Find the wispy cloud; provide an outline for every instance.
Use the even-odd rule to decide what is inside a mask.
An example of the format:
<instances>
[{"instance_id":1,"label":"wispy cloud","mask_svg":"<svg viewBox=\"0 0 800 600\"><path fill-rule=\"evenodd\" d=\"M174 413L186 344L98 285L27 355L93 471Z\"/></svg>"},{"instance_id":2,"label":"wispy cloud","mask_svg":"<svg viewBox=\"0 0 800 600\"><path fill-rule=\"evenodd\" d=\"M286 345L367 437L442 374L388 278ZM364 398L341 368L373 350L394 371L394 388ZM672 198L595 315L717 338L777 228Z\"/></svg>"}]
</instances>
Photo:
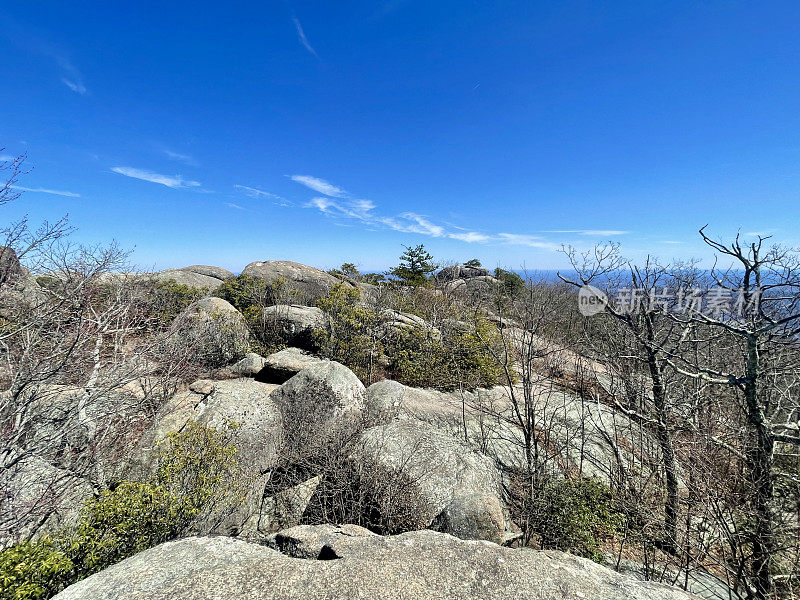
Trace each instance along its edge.
<instances>
[{"instance_id":1,"label":"wispy cloud","mask_svg":"<svg viewBox=\"0 0 800 600\"><path fill-rule=\"evenodd\" d=\"M61 82L74 92L81 95L88 95L88 90L84 84L82 75L67 57L51 48L46 48L43 53L50 55L56 62L62 71Z\"/></svg>"},{"instance_id":2,"label":"wispy cloud","mask_svg":"<svg viewBox=\"0 0 800 600\"><path fill-rule=\"evenodd\" d=\"M198 166L197 160L193 157L187 154L178 153L171 150L165 147L161 147L161 152L168 158L172 160L180 162L189 166Z\"/></svg>"},{"instance_id":3,"label":"wispy cloud","mask_svg":"<svg viewBox=\"0 0 800 600\"><path fill-rule=\"evenodd\" d=\"M170 176L164 175L141 169L129 167L112 167L112 172L132 178L159 184L175 189L200 187L200 183L196 181L188 180L179 175Z\"/></svg>"},{"instance_id":4,"label":"wispy cloud","mask_svg":"<svg viewBox=\"0 0 800 600\"><path fill-rule=\"evenodd\" d=\"M461 232L449 233L447 237L469 243L485 243L491 241L491 236L477 232L471 231L466 232Z\"/></svg>"},{"instance_id":5,"label":"wispy cloud","mask_svg":"<svg viewBox=\"0 0 800 600\"><path fill-rule=\"evenodd\" d=\"M294 206L294 203L280 196L270 192L249 186L235 184L233 187L251 198L258 199L271 199L276 206L289 207Z\"/></svg>"},{"instance_id":6,"label":"wispy cloud","mask_svg":"<svg viewBox=\"0 0 800 600\"><path fill-rule=\"evenodd\" d=\"M559 250L562 245L549 241L548 241L539 236L524 234L500 233L496 237L501 243L509 245L520 245L534 248L538 248L550 250Z\"/></svg>"},{"instance_id":7,"label":"wispy cloud","mask_svg":"<svg viewBox=\"0 0 800 600\"><path fill-rule=\"evenodd\" d=\"M561 245L550 241L540 236L521 234L503 233L491 234L469 230L450 224L438 224L426 215L407 211L394 216L388 216L379 214L377 205L371 200L350 198L344 190L326 181L308 176L291 176L292 179L326 195L313 198L303 206L313 208L342 224L346 221L358 221L370 228L387 229L407 233L414 233L437 238L447 238L469 243L507 245L519 245L548 250L559 250Z\"/></svg>"},{"instance_id":8,"label":"wispy cloud","mask_svg":"<svg viewBox=\"0 0 800 600\"><path fill-rule=\"evenodd\" d=\"M315 57L320 58L315 50L310 44L298 19L293 16L293 22L296 28L298 38L301 43L306 49L310 53Z\"/></svg>"},{"instance_id":9,"label":"wispy cloud","mask_svg":"<svg viewBox=\"0 0 800 600\"><path fill-rule=\"evenodd\" d=\"M553 230L545 231L545 233L568 233L586 236L617 236L626 235L631 232L624 230L598 229L576 229L574 230Z\"/></svg>"},{"instance_id":10,"label":"wispy cloud","mask_svg":"<svg viewBox=\"0 0 800 600\"><path fill-rule=\"evenodd\" d=\"M60 80L70 89L75 92L81 95L87 95L88 91L81 81L74 81L64 77Z\"/></svg>"},{"instance_id":11,"label":"wispy cloud","mask_svg":"<svg viewBox=\"0 0 800 600\"><path fill-rule=\"evenodd\" d=\"M443 237L446 233L444 227L433 223L425 216L409 212L400 214L396 217L381 217L377 219L378 222L396 231L411 233L415 233L437 237Z\"/></svg>"},{"instance_id":12,"label":"wispy cloud","mask_svg":"<svg viewBox=\"0 0 800 600\"><path fill-rule=\"evenodd\" d=\"M18 191L38 193L42 193L61 196L75 198L79 198L80 194L67 191L63 191L44 188L32 188L20 186L12 185L11 188Z\"/></svg>"},{"instance_id":13,"label":"wispy cloud","mask_svg":"<svg viewBox=\"0 0 800 600\"><path fill-rule=\"evenodd\" d=\"M5 162L9 161L13 161L15 158L14 156L10 155L3 154L1 155L0 156L0 161Z\"/></svg>"},{"instance_id":14,"label":"wispy cloud","mask_svg":"<svg viewBox=\"0 0 800 600\"><path fill-rule=\"evenodd\" d=\"M348 195L346 191L322 179L307 175L290 175L290 179L326 196L337 197L345 197Z\"/></svg>"},{"instance_id":15,"label":"wispy cloud","mask_svg":"<svg viewBox=\"0 0 800 600\"><path fill-rule=\"evenodd\" d=\"M244 211L245 210L247 210L243 207L234 203L229 202L225 205L231 208Z\"/></svg>"}]
</instances>

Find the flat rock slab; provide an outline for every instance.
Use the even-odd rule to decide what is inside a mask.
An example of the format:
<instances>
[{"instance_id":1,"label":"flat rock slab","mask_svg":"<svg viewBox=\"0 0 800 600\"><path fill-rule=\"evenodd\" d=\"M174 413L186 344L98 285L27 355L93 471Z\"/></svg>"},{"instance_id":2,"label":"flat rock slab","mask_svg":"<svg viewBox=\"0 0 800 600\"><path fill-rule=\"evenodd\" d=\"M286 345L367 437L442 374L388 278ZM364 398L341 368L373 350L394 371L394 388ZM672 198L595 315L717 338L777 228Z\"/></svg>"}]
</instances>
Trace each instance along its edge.
<instances>
[{"instance_id":1,"label":"flat rock slab","mask_svg":"<svg viewBox=\"0 0 800 600\"><path fill-rule=\"evenodd\" d=\"M354 597L363 600L496 600L505 599L550 600L677 600L698 597L662 584L638 581L581 558L562 553L505 548L489 542L462 541L451 536L430 531L417 531L387 538L343 529L339 532L322 525L324 536L311 527L293 528L289 535L302 545L321 542L332 551L319 553L321 559L293 558L274 549L224 537L191 538L170 542L143 552L67 588L55 597L59 600L163 600L201 600L246 598L250 600L348 600Z\"/></svg>"}]
</instances>

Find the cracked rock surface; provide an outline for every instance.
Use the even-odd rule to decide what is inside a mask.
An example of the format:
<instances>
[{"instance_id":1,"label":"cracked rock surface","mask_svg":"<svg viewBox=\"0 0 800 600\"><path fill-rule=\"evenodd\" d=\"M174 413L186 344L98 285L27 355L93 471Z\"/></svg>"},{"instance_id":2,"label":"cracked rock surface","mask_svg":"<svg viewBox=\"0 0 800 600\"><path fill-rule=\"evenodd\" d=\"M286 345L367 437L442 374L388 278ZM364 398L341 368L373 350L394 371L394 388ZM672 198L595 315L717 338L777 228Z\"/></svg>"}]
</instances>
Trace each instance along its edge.
<instances>
[{"instance_id":1,"label":"cracked rock surface","mask_svg":"<svg viewBox=\"0 0 800 600\"><path fill-rule=\"evenodd\" d=\"M197 537L168 542L136 555L67 588L55 597L59 600L93 599L98 600L162 600L201 600L247 598L254 600L302 599L423 600L441 599L470 600L520 599L673 600L696 598L686 592L661 584L639 581L584 559L559 552L510 549L485 541L464 541L445 534L425 530L388 537L378 536L356 526L298 526L274 535L271 548L226 537Z\"/></svg>"}]
</instances>

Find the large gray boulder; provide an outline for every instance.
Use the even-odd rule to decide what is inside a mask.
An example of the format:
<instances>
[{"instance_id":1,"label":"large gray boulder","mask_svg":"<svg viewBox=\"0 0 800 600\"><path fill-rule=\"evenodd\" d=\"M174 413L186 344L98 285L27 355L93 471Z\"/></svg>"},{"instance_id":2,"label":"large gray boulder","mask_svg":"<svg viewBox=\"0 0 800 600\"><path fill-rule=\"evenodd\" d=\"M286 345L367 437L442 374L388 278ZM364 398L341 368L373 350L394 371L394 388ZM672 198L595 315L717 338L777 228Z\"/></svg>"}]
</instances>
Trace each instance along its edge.
<instances>
[{"instance_id":1,"label":"large gray boulder","mask_svg":"<svg viewBox=\"0 0 800 600\"><path fill-rule=\"evenodd\" d=\"M355 374L346 367L334 360L313 365L299 372L274 392L272 396L282 415L287 451L292 455L308 456L327 451L326 445L335 437L358 426L362 419L365 405L365 388Z\"/></svg>"},{"instance_id":2,"label":"large gray boulder","mask_svg":"<svg viewBox=\"0 0 800 600\"><path fill-rule=\"evenodd\" d=\"M185 285L197 288L207 288L212 291L216 289L226 280L235 276L233 273L225 269L218 267L203 265L192 265L192 266L176 269L167 269L154 274L157 279L161 281L166 281L173 280L178 284Z\"/></svg>"},{"instance_id":3,"label":"large gray boulder","mask_svg":"<svg viewBox=\"0 0 800 600\"><path fill-rule=\"evenodd\" d=\"M13 280L25 274L25 271L20 262L14 249L7 246L0 246L0 285Z\"/></svg>"},{"instance_id":4,"label":"large gray boulder","mask_svg":"<svg viewBox=\"0 0 800 600\"><path fill-rule=\"evenodd\" d=\"M423 503L420 509L426 512L421 516L430 526L465 539L483 539L501 543L514 537L517 528L507 517L502 495L500 474L491 459L474 451L456 438L425 423L410 419L401 419L367 429L362 435L362 444L358 449L365 459L373 461L382 467L403 473L418 486Z\"/></svg>"},{"instance_id":5,"label":"large gray boulder","mask_svg":"<svg viewBox=\"0 0 800 600\"><path fill-rule=\"evenodd\" d=\"M298 348L290 347L270 355L265 359L261 369L255 376L256 380L267 383L282 384L304 369L313 365L327 362L327 359L320 358Z\"/></svg>"},{"instance_id":6,"label":"large gray boulder","mask_svg":"<svg viewBox=\"0 0 800 600\"><path fill-rule=\"evenodd\" d=\"M254 352L249 352L241 359L234 364L231 368L234 374L240 377L254 377L263 369L267 359Z\"/></svg>"},{"instance_id":7,"label":"large gray boulder","mask_svg":"<svg viewBox=\"0 0 800 600\"><path fill-rule=\"evenodd\" d=\"M449 293L455 293L475 299L478 298L487 298L496 292L500 281L491 275L473 277L466 279L456 279L448 281L444 284L443 289Z\"/></svg>"},{"instance_id":8,"label":"large gray boulder","mask_svg":"<svg viewBox=\"0 0 800 600\"><path fill-rule=\"evenodd\" d=\"M290 288L296 291L302 300L307 301L319 298L327 294L332 286L343 281L317 268L290 261L257 261L249 264L243 270L241 274L270 281L277 280L285 280ZM349 282L344 282L348 285L354 285Z\"/></svg>"},{"instance_id":9,"label":"large gray boulder","mask_svg":"<svg viewBox=\"0 0 800 600\"><path fill-rule=\"evenodd\" d=\"M191 422L225 432L237 450L237 460L249 473L262 474L274 466L282 436L281 414L271 396L278 386L263 383L247 378L220 381L200 380L192 384L188 389L177 394L159 411L151 427L145 434L136 453L139 463L146 468L152 464L159 444L170 434L182 431Z\"/></svg>"},{"instance_id":10,"label":"large gray boulder","mask_svg":"<svg viewBox=\"0 0 800 600\"><path fill-rule=\"evenodd\" d=\"M201 533L222 533L233 535L255 536L261 519L262 501L270 470L276 465L283 436L281 413L269 395L278 387L245 378L221 381L198 380L189 389L174 396L161 410L134 453L134 460L128 478L145 479L155 471L159 446L170 434L184 431L191 422L224 432L225 443L235 447L239 471L237 484L243 488L234 495L243 496L244 502L229 506L221 502L198 528Z\"/></svg>"},{"instance_id":11,"label":"large gray boulder","mask_svg":"<svg viewBox=\"0 0 800 600\"><path fill-rule=\"evenodd\" d=\"M243 315L226 300L214 297L206 297L194 303L177 316L171 325L170 335L196 352L195 361L209 367L219 367L224 366L243 356L249 348L249 330Z\"/></svg>"},{"instance_id":12,"label":"large gray boulder","mask_svg":"<svg viewBox=\"0 0 800 600\"><path fill-rule=\"evenodd\" d=\"M58 600L163 600L202 600L244 598L251 600L339 600L357 598L364 600L507 600L512 598L526 600L688 600L697 597L664 584L638 581L590 561L560 552L505 548L489 542L464 541L442 533L419 531L388 537L372 535L355 527L297 527L286 531L281 546L285 553L260 545L222 537L195 537L164 543L125 560L67 588L54 598Z\"/></svg>"},{"instance_id":13,"label":"large gray boulder","mask_svg":"<svg viewBox=\"0 0 800 600\"><path fill-rule=\"evenodd\" d=\"M409 313L389 309L385 309L379 314L383 321L384 327L387 333L402 333L414 329L424 332L428 334L435 339L441 339L441 332L419 316Z\"/></svg>"},{"instance_id":14,"label":"large gray boulder","mask_svg":"<svg viewBox=\"0 0 800 600\"><path fill-rule=\"evenodd\" d=\"M483 277L491 275L487 269L479 267L470 267L463 265L454 265L442 269L434 275L437 281L444 282L462 279L464 280L476 277Z\"/></svg>"},{"instance_id":15,"label":"large gray boulder","mask_svg":"<svg viewBox=\"0 0 800 600\"><path fill-rule=\"evenodd\" d=\"M0 549L23 540L37 537L43 533L52 532L60 528L76 524L86 500L93 497L94 489L88 481L66 470L58 468L40 457L31 456L23 459L12 467L0 469Z\"/></svg>"},{"instance_id":16,"label":"large gray boulder","mask_svg":"<svg viewBox=\"0 0 800 600\"><path fill-rule=\"evenodd\" d=\"M318 330L326 330L328 326L328 319L325 313L320 308L300 305L277 305L264 308L264 316L266 321L273 324L277 332L288 345L304 349L313 349L314 344L313 333Z\"/></svg>"}]
</instances>

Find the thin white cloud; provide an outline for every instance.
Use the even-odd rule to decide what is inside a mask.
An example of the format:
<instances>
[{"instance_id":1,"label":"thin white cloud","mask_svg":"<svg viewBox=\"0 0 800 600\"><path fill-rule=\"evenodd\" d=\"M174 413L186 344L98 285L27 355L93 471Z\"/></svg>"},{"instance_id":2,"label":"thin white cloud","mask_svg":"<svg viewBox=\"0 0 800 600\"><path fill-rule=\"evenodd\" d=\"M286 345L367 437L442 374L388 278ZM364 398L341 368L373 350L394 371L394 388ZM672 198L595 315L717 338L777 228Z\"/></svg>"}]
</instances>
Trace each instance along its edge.
<instances>
[{"instance_id":1,"label":"thin white cloud","mask_svg":"<svg viewBox=\"0 0 800 600\"><path fill-rule=\"evenodd\" d=\"M246 210L245 208L241 206L234 203L229 202L225 204L227 206L234 209L241 210Z\"/></svg>"},{"instance_id":2,"label":"thin white cloud","mask_svg":"<svg viewBox=\"0 0 800 600\"><path fill-rule=\"evenodd\" d=\"M128 177L162 185L175 189L200 187L200 183L196 181L186 180L180 175L170 176L160 174L141 169L129 167L113 167L111 171Z\"/></svg>"},{"instance_id":3,"label":"thin white cloud","mask_svg":"<svg viewBox=\"0 0 800 600\"><path fill-rule=\"evenodd\" d=\"M187 154L178 153L171 150L167 148L161 147L161 152L168 158L180 162L189 166L198 166L198 163L195 158Z\"/></svg>"},{"instance_id":4,"label":"thin white cloud","mask_svg":"<svg viewBox=\"0 0 800 600\"><path fill-rule=\"evenodd\" d=\"M361 222L371 230L384 228L406 233L414 233L437 238L447 238L469 243L518 245L549 250L559 250L561 246L539 236L505 233L491 235L474 231L452 231L459 228L452 226L446 227L433 222L429 217L411 212L405 212L395 216L385 216L376 214L377 206L371 200L355 199L336 199L329 197L314 197L304 207L316 209L341 224L347 220Z\"/></svg>"},{"instance_id":5,"label":"thin white cloud","mask_svg":"<svg viewBox=\"0 0 800 600\"><path fill-rule=\"evenodd\" d=\"M88 91L81 81L74 81L64 77L60 80L70 89L75 92L81 95L87 95Z\"/></svg>"},{"instance_id":6,"label":"thin white cloud","mask_svg":"<svg viewBox=\"0 0 800 600\"><path fill-rule=\"evenodd\" d=\"M61 82L74 92L83 95L87 94L88 90L84 84L82 76L80 72L71 62L71 61L62 54L51 49L44 52L51 55L62 70L63 74L61 78Z\"/></svg>"},{"instance_id":7,"label":"thin white cloud","mask_svg":"<svg viewBox=\"0 0 800 600\"><path fill-rule=\"evenodd\" d=\"M293 22L296 28L298 38L301 43L306 49L310 53L315 57L320 58L315 50L310 44L298 19L293 16Z\"/></svg>"},{"instance_id":8,"label":"thin white cloud","mask_svg":"<svg viewBox=\"0 0 800 600\"><path fill-rule=\"evenodd\" d=\"M586 236L615 236L626 235L631 232L624 230L596 229L576 229L574 230L553 230L545 231L545 233L571 233Z\"/></svg>"},{"instance_id":9,"label":"thin white cloud","mask_svg":"<svg viewBox=\"0 0 800 600\"><path fill-rule=\"evenodd\" d=\"M502 243L510 245L520 245L534 248L538 248L550 250L559 250L561 245L545 240L539 236L535 236L526 234L499 233L496 237Z\"/></svg>"},{"instance_id":10,"label":"thin white cloud","mask_svg":"<svg viewBox=\"0 0 800 600\"><path fill-rule=\"evenodd\" d=\"M395 217L385 217L376 219L381 223L394 230L402 232L417 233L434 237L441 237L445 235L445 229L441 226L432 223L427 217L413 213L407 212Z\"/></svg>"},{"instance_id":11,"label":"thin white cloud","mask_svg":"<svg viewBox=\"0 0 800 600\"><path fill-rule=\"evenodd\" d=\"M327 197L314 197L304 206L315 208L327 216L360 220L366 222L381 222L381 217L374 216L373 211L376 207L372 201L356 199L337 200Z\"/></svg>"},{"instance_id":12,"label":"thin white cloud","mask_svg":"<svg viewBox=\"0 0 800 600\"><path fill-rule=\"evenodd\" d=\"M243 185L235 184L233 187L236 189L241 191L251 198L262 198L262 197L275 199L280 197L274 194L260 189L247 186Z\"/></svg>"},{"instance_id":13,"label":"thin white cloud","mask_svg":"<svg viewBox=\"0 0 800 600\"><path fill-rule=\"evenodd\" d=\"M81 197L80 194L67 191L63 191L44 188L32 188L20 186L12 185L11 188L18 191L38 193L42 193L61 196L68 197L77 198Z\"/></svg>"},{"instance_id":14,"label":"thin white cloud","mask_svg":"<svg viewBox=\"0 0 800 600\"><path fill-rule=\"evenodd\" d=\"M252 187L243 185L235 184L233 187L251 198L258 199L271 199L276 206L289 207L294 206L294 203L280 196L267 191Z\"/></svg>"},{"instance_id":15,"label":"thin white cloud","mask_svg":"<svg viewBox=\"0 0 800 600\"><path fill-rule=\"evenodd\" d=\"M3 154L4 155L0 155L0 161L3 162L12 161L16 158L15 157L11 155L7 155Z\"/></svg>"},{"instance_id":16,"label":"thin white cloud","mask_svg":"<svg viewBox=\"0 0 800 600\"><path fill-rule=\"evenodd\" d=\"M491 236L477 232L471 231L466 232L454 232L448 233L447 237L470 243L484 243L491 240Z\"/></svg>"},{"instance_id":17,"label":"thin white cloud","mask_svg":"<svg viewBox=\"0 0 800 600\"><path fill-rule=\"evenodd\" d=\"M307 175L290 175L290 179L315 191L322 194L333 197L345 197L348 195L346 191L322 179Z\"/></svg>"},{"instance_id":18,"label":"thin white cloud","mask_svg":"<svg viewBox=\"0 0 800 600\"><path fill-rule=\"evenodd\" d=\"M395 216L386 216L377 214L377 206L371 200L348 198L346 191L322 179L305 175L291 175L292 180L325 195L325 197L315 197L305 204L305 208L313 208L342 224L346 220L360 221L371 230L386 228L405 233L414 233L439 238L447 238L469 243L518 245L549 250L559 250L562 246L538 236L506 233L499 233L494 235L468 230L451 224L443 225L434 222L427 216L412 212L404 212ZM590 230L575 230L581 232Z\"/></svg>"}]
</instances>

